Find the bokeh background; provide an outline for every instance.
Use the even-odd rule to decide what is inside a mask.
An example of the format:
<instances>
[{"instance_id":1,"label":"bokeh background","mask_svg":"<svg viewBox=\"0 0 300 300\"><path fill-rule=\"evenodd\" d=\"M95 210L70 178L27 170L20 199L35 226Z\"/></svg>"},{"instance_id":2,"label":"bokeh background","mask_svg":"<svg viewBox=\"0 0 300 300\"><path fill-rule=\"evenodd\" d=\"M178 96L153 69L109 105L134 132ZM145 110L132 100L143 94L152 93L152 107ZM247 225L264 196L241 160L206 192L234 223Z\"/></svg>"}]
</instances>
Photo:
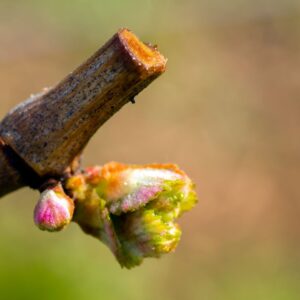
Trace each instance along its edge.
<instances>
[{"instance_id":1,"label":"bokeh background","mask_svg":"<svg viewBox=\"0 0 300 300\"><path fill-rule=\"evenodd\" d=\"M1 119L11 107L43 88L54 85L94 52L121 27L131 28L142 40L158 44L161 52L169 59L167 72L138 96L136 105L128 104L98 131L86 149L84 165L101 164L113 160L128 163L177 162L196 182L200 201L197 207L179 221L184 234L176 252L158 260L148 259L141 266L129 271L121 269L108 249L96 240L82 233L75 223L59 234L42 233L33 225L32 212L39 193L28 189L23 189L6 196L0 202L0 299L106 299L170 299L207 300L300 299L300 138L300 0L198 0L92 1L75 0L27 1L0 0L0 113Z\"/></svg>"}]
</instances>

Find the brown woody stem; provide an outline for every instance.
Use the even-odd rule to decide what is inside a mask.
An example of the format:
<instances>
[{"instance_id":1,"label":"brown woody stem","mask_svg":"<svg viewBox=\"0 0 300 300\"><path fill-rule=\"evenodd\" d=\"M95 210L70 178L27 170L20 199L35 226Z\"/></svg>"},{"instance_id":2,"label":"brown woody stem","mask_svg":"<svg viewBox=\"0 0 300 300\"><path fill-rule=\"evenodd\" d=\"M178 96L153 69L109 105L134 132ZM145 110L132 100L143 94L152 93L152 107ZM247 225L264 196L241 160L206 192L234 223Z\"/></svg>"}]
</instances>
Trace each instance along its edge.
<instances>
[{"instance_id":1,"label":"brown woody stem","mask_svg":"<svg viewBox=\"0 0 300 300\"><path fill-rule=\"evenodd\" d=\"M125 104L133 100L136 95L165 70L166 59L154 48L143 43L132 33L126 29L122 29L116 34L99 50L90 58L55 87L40 94L32 97L15 108L8 114L0 124L0 135L4 149L8 148L13 155L18 161L22 161L25 167L31 174L35 173L39 178L59 177L68 169L74 160L81 152L89 140L101 125L105 122ZM11 160L0 147L0 196L28 183L24 177L24 167L21 175L19 166L11 166Z\"/></svg>"}]
</instances>

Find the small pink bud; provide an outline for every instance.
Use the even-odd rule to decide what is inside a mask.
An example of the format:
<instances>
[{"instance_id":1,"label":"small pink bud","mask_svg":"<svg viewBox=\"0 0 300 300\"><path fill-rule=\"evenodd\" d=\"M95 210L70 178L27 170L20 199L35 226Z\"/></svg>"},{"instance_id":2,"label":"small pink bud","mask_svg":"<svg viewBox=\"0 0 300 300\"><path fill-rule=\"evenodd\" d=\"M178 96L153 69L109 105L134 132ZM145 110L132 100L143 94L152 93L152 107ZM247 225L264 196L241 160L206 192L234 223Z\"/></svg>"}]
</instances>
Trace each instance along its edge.
<instances>
[{"instance_id":1,"label":"small pink bud","mask_svg":"<svg viewBox=\"0 0 300 300\"><path fill-rule=\"evenodd\" d=\"M35 208L34 213L34 221L37 226L42 230L53 231L57 231L62 230L65 226L69 224L72 218L74 210L74 203L72 199L66 195L60 183L54 187L48 188L41 193L39 200Z\"/></svg>"}]
</instances>

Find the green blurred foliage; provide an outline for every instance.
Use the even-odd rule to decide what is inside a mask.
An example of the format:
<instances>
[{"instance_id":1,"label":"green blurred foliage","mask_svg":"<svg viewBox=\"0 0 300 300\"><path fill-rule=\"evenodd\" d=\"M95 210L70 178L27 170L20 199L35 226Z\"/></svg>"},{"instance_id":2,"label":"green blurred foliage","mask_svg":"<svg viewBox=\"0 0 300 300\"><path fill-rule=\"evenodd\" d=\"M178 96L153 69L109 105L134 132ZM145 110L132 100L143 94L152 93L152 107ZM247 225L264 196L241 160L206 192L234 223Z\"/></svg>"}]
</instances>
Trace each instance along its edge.
<instances>
[{"instance_id":1,"label":"green blurred foliage","mask_svg":"<svg viewBox=\"0 0 300 300\"><path fill-rule=\"evenodd\" d=\"M128 105L100 129L86 149L84 161L85 165L100 164L113 160L129 163L176 162L197 182L200 204L181 221L183 238L176 252L159 260L149 259L140 267L129 271L121 269L107 248L84 233L74 224L58 235L41 232L34 227L32 217L34 204L38 197L38 193L25 188L0 200L0 299L172 299L243 300L252 299L297 300L300 295L300 252L299 199L300 151L299 130L300 126L299 83L300 57L300 6L298 0L280 1L237 0L223 1L172 0L120 1L81 0L23 1L0 0L0 52L1 118L13 106L41 88L55 84L99 47L120 27L129 27L144 40L156 44L169 59L167 72L138 97L136 106Z\"/></svg>"}]
</instances>

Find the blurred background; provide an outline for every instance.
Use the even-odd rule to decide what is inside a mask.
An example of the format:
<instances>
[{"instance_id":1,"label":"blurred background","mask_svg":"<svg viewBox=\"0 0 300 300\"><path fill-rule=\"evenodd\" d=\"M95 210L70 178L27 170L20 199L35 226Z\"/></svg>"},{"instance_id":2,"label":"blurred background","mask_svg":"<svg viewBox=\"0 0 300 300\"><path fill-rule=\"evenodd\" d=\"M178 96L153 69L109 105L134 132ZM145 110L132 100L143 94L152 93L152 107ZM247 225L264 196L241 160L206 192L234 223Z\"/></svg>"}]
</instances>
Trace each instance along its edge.
<instances>
[{"instance_id":1,"label":"blurred background","mask_svg":"<svg viewBox=\"0 0 300 300\"><path fill-rule=\"evenodd\" d=\"M0 200L0 299L121 299L203 299L207 300L300 299L300 193L299 188L300 166L300 4L298 0L200 0L90 1L76 0L26 1L0 0L0 114L1 118L15 105L44 87L53 86L94 52L121 27L129 27L143 40L158 45L161 52L169 59L167 72L138 96L136 105L128 104L98 131L85 150L84 165L101 164L112 160L128 163L175 162L186 171L196 183L200 201L197 207L180 220L183 236L177 251L158 260L148 259L141 266L129 271L121 269L107 247L83 233L75 223L59 234L42 233L34 225L32 216L38 193L28 189L22 189Z\"/></svg>"}]
</instances>

